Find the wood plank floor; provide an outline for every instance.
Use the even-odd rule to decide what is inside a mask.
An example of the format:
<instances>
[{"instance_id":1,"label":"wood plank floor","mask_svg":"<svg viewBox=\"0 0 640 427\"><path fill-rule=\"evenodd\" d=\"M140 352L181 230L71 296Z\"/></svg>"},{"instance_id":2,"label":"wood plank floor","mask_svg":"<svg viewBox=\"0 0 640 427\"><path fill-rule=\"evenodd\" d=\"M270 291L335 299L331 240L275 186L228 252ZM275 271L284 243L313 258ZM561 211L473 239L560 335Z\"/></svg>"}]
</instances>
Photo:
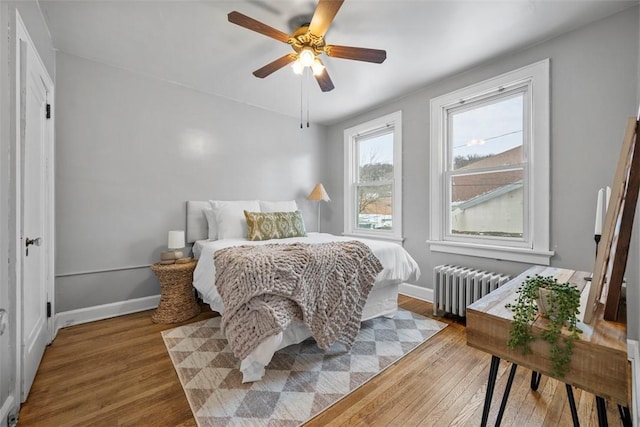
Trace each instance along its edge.
<instances>
[{"instance_id":1,"label":"wood plank floor","mask_svg":"<svg viewBox=\"0 0 640 427\"><path fill-rule=\"evenodd\" d=\"M160 325L150 322L151 311L61 329L56 339L47 349L30 394L19 415L19 426L196 426L190 409L159 332L180 324ZM489 355L467 346L464 325L445 319L438 319L449 323L449 327L344 399L310 421L306 426L478 426L480 422L490 359ZM520 368L516 373L502 426L572 426L564 383L543 377L537 392L529 389L530 371ZM597 426L597 417L594 396L576 389L574 393L582 426ZM401 296L399 303L403 308L431 317L431 304ZM500 368L493 402L500 401L510 366L503 361ZM616 406L608 404L609 426L621 425ZM184 324L205 319L217 315L204 308L202 313ZM488 425L494 425L499 404L493 403Z\"/></svg>"}]
</instances>

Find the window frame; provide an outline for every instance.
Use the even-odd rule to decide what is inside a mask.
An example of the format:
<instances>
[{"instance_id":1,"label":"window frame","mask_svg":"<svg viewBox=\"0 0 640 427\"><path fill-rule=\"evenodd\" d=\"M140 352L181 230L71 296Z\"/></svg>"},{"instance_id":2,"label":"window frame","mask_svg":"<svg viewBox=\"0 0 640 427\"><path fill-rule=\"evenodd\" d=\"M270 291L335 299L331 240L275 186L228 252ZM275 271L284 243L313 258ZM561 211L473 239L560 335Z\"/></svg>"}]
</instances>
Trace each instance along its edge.
<instances>
[{"instance_id":1,"label":"window frame","mask_svg":"<svg viewBox=\"0 0 640 427\"><path fill-rule=\"evenodd\" d=\"M363 237L397 241L403 241L402 230L402 111L397 111L344 130L344 235L348 236ZM393 138L393 179L391 183L392 189L392 221L393 225L391 230L361 229L357 227L357 220L358 216L357 201L359 158L358 139L363 136L374 135L382 132L388 128L392 128ZM382 185L388 181L375 182L375 185Z\"/></svg>"},{"instance_id":2,"label":"window frame","mask_svg":"<svg viewBox=\"0 0 640 427\"><path fill-rule=\"evenodd\" d=\"M434 98L430 102L431 129L430 150L430 202L430 230L428 244L432 251L538 264L549 265L554 252L549 250L550 238L550 128L549 58L530 65ZM449 159L448 122L448 113L466 103L480 103L499 98L501 94L516 91L521 88L525 88L525 121L530 120L524 130L527 134L523 136L523 152L524 194L523 240L519 241L513 238L462 236L449 234L450 201L447 176Z\"/></svg>"},{"instance_id":3,"label":"window frame","mask_svg":"<svg viewBox=\"0 0 640 427\"><path fill-rule=\"evenodd\" d=\"M447 120L447 132L443 137L446 141L447 151L442 155L446 156L443 174L443 189L446 206L443 207L444 227L444 235L446 241L478 243L492 245L498 242L510 247L527 247L530 239L530 228L528 223L529 191L530 179L523 185L523 238L516 238L485 236L478 236L455 234L451 233L451 215L445 214L452 204L452 194L450 180L457 176L481 174L491 172L506 172L516 170L522 170L523 176L529 176L529 143L530 131L528 98L530 94L530 85L526 82L506 88L494 94L489 94L474 100L459 103L445 110L454 113L467 111L494 103L494 102L510 98L519 93L523 94L524 112L522 155L522 163L463 171L450 167L453 161L449 138L452 129L451 122Z\"/></svg>"}]
</instances>

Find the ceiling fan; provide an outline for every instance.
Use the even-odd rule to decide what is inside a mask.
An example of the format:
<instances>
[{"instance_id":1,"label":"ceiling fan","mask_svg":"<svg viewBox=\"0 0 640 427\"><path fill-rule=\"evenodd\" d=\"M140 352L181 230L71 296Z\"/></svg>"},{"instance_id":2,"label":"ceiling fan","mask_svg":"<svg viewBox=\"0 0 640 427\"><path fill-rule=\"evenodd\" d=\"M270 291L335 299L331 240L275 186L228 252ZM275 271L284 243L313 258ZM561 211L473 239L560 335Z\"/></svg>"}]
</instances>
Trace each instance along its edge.
<instances>
[{"instance_id":1,"label":"ceiling fan","mask_svg":"<svg viewBox=\"0 0 640 427\"><path fill-rule=\"evenodd\" d=\"M263 78L268 76L286 65L293 63L294 71L301 74L306 67L310 67L322 91L327 92L334 89L334 85L326 69L318 56L323 53L331 57L355 60L376 63L382 63L386 58L386 51L384 50L325 44L324 36L344 1L345 0L319 0L318 4L309 23L303 24L290 35L236 11L229 12L228 18L230 22L288 44L292 46L294 52L285 55L253 72L256 77Z\"/></svg>"}]
</instances>

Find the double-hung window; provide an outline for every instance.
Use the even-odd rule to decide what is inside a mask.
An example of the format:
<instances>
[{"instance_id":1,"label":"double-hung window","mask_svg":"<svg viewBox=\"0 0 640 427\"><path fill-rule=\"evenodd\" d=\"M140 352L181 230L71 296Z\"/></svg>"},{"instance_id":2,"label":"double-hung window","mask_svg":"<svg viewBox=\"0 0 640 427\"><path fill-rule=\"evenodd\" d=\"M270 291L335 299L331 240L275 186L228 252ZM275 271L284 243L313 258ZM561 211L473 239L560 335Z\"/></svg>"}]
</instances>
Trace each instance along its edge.
<instances>
[{"instance_id":1,"label":"double-hung window","mask_svg":"<svg viewBox=\"0 0 640 427\"><path fill-rule=\"evenodd\" d=\"M401 152L402 131L401 126L401 112L396 112L345 130L345 222L344 229L346 235L358 235L396 240L402 240L401 215Z\"/></svg>"},{"instance_id":2,"label":"double-hung window","mask_svg":"<svg viewBox=\"0 0 640 427\"><path fill-rule=\"evenodd\" d=\"M431 218L429 243L431 250L541 264L549 264L549 259L553 254L549 248L549 64L546 60L431 100Z\"/></svg>"}]
</instances>

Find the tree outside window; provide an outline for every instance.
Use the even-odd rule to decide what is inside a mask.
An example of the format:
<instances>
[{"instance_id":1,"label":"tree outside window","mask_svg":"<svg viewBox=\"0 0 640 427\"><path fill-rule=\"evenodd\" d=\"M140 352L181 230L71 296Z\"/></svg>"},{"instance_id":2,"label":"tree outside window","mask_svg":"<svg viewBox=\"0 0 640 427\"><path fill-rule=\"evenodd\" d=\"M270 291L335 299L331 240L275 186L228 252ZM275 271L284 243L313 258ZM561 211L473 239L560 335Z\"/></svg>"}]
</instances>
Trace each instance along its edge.
<instances>
[{"instance_id":1,"label":"tree outside window","mask_svg":"<svg viewBox=\"0 0 640 427\"><path fill-rule=\"evenodd\" d=\"M391 230L393 226L392 186L393 180L393 130L381 134L357 139L359 155L358 182L357 186L358 190L357 200L358 204L358 228L386 230Z\"/></svg>"},{"instance_id":2,"label":"tree outside window","mask_svg":"<svg viewBox=\"0 0 640 427\"><path fill-rule=\"evenodd\" d=\"M401 146L401 112L396 112L345 130L345 234L367 236L395 240L402 240L401 229Z\"/></svg>"}]
</instances>

